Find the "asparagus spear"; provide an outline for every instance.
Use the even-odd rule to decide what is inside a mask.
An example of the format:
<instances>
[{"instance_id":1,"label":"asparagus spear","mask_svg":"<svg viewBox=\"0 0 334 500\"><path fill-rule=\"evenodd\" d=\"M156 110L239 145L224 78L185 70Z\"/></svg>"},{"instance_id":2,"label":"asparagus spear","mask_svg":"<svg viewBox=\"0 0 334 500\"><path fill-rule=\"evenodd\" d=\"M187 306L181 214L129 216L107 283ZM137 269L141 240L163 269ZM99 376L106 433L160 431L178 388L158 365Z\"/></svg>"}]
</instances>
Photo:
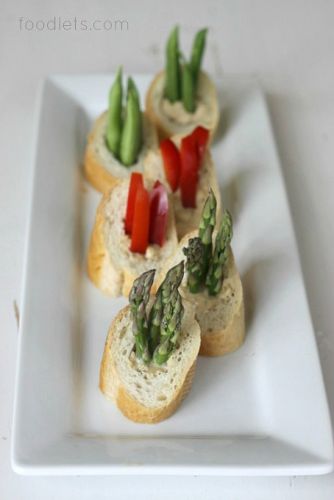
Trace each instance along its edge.
<instances>
[{"instance_id":1,"label":"asparagus spear","mask_svg":"<svg viewBox=\"0 0 334 500\"><path fill-rule=\"evenodd\" d=\"M181 80L181 89L182 99L183 105L187 112L192 113L195 111L195 88L193 76L191 66L185 61L182 67Z\"/></svg>"},{"instance_id":2,"label":"asparagus spear","mask_svg":"<svg viewBox=\"0 0 334 500\"><path fill-rule=\"evenodd\" d=\"M180 74L179 53L179 49L178 34L179 30L177 26L176 26L171 33L168 39L166 49L166 69L165 73L166 77L165 90L165 94L167 98L170 102L174 102L180 99L181 95L180 90Z\"/></svg>"},{"instance_id":3,"label":"asparagus spear","mask_svg":"<svg viewBox=\"0 0 334 500\"><path fill-rule=\"evenodd\" d=\"M181 261L180 263L173 267L168 271L164 280L160 286L158 292L161 290L162 300L163 305L167 304L173 291L179 287L182 281L184 273L184 261Z\"/></svg>"},{"instance_id":4,"label":"asparagus spear","mask_svg":"<svg viewBox=\"0 0 334 500\"><path fill-rule=\"evenodd\" d=\"M187 280L187 285L191 293L198 293L205 279L205 274L206 270L205 265L206 250L204 245L199 237L189 239L188 247L182 249L187 258L186 263L186 268L188 273Z\"/></svg>"},{"instance_id":5,"label":"asparagus spear","mask_svg":"<svg viewBox=\"0 0 334 500\"><path fill-rule=\"evenodd\" d=\"M142 358L146 364L150 359L150 356L148 342L148 324L146 311L146 307L150 296L150 292L155 274L155 270L151 270L144 273L135 280L129 295L129 300L133 323L133 331L135 339L136 351L137 357Z\"/></svg>"},{"instance_id":6,"label":"asparagus spear","mask_svg":"<svg viewBox=\"0 0 334 500\"><path fill-rule=\"evenodd\" d=\"M182 300L177 288L174 288L167 304L164 308L161 324L161 334L160 343L155 349L153 357L154 361L159 365L165 363L173 352L181 331L181 324L184 311Z\"/></svg>"},{"instance_id":7,"label":"asparagus spear","mask_svg":"<svg viewBox=\"0 0 334 500\"><path fill-rule=\"evenodd\" d=\"M110 90L109 95L108 118L106 136L106 140L109 150L113 153L116 158L119 156L119 151L121 138L122 128L122 68L119 66L116 76L115 80Z\"/></svg>"},{"instance_id":8,"label":"asparagus spear","mask_svg":"<svg viewBox=\"0 0 334 500\"><path fill-rule=\"evenodd\" d=\"M206 42L206 37L208 29L206 28L199 31L196 35L193 43L190 64L195 88L197 87L197 83L204 51Z\"/></svg>"},{"instance_id":9,"label":"asparagus spear","mask_svg":"<svg viewBox=\"0 0 334 500\"><path fill-rule=\"evenodd\" d=\"M120 147L120 159L124 166L131 166L136 160L138 153L138 145L140 141L142 119L139 102L136 95L136 92L130 88L127 97L126 112Z\"/></svg>"},{"instance_id":10,"label":"asparagus spear","mask_svg":"<svg viewBox=\"0 0 334 500\"><path fill-rule=\"evenodd\" d=\"M212 234L215 226L216 220L216 208L217 204L215 196L211 188L210 187L209 194L203 208L200 222L199 227L199 237L204 245L203 268L203 279L207 272L209 267L212 255Z\"/></svg>"},{"instance_id":11,"label":"asparagus spear","mask_svg":"<svg viewBox=\"0 0 334 500\"><path fill-rule=\"evenodd\" d=\"M157 293L156 297L151 309L149 317L149 332L150 338L149 342L150 352L153 353L157 346L160 340L160 330L163 311L162 293L160 287Z\"/></svg>"},{"instance_id":12,"label":"asparagus spear","mask_svg":"<svg viewBox=\"0 0 334 500\"><path fill-rule=\"evenodd\" d=\"M209 295L217 295L220 291L223 283L224 275L224 267L228 258L229 248L233 233L233 227L232 218L229 212L225 210L220 228L216 237L214 253L210 265L206 278L206 285L208 289Z\"/></svg>"},{"instance_id":13,"label":"asparagus spear","mask_svg":"<svg viewBox=\"0 0 334 500\"><path fill-rule=\"evenodd\" d=\"M168 303L173 293L179 286L182 280L184 273L184 262L182 261L168 271L164 280L161 284L156 294L156 297L151 309L149 319L149 323L150 339L149 343L150 347L150 352L153 353L160 341L161 335L161 324L164 312L164 309Z\"/></svg>"}]
</instances>

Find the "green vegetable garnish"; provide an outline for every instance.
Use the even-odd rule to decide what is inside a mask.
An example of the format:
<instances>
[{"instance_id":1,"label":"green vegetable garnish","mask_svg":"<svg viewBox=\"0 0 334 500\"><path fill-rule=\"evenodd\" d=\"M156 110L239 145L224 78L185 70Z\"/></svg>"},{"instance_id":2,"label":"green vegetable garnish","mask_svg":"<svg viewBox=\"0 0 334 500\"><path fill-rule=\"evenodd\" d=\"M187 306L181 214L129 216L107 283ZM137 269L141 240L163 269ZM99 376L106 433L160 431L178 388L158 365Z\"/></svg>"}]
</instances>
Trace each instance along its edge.
<instances>
[{"instance_id":1,"label":"green vegetable garnish","mask_svg":"<svg viewBox=\"0 0 334 500\"><path fill-rule=\"evenodd\" d=\"M180 72L179 51L179 47L178 36L179 30L177 26L176 26L171 33L169 37L167 42L166 53L166 73L165 94L167 98L170 102L174 102L180 100L181 96L180 85Z\"/></svg>"},{"instance_id":2,"label":"green vegetable garnish","mask_svg":"<svg viewBox=\"0 0 334 500\"><path fill-rule=\"evenodd\" d=\"M196 98L198 87L198 79L200 71L206 43L207 28L198 31L194 39L192 47L190 62L182 61L182 57L179 49L179 30L176 26L172 31L168 39L166 49L165 87L165 95L168 100L173 103L182 100L185 110L190 113L194 112L196 108Z\"/></svg>"},{"instance_id":3,"label":"green vegetable garnish","mask_svg":"<svg viewBox=\"0 0 334 500\"><path fill-rule=\"evenodd\" d=\"M106 137L107 145L109 149L114 155L117 159L119 156L119 152L121 139L122 127L122 68L119 66L116 76L115 80L110 90L109 96L108 119Z\"/></svg>"},{"instance_id":4,"label":"green vegetable garnish","mask_svg":"<svg viewBox=\"0 0 334 500\"><path fill-rule=\"evenodd\" d=\"M192 71L195 87L196 87L201 66L201 64L205 48L206 41L206 37L208 29L206 28L197 32L193 42L192 50L191 54L190 65Z\"/></svg>"},{"instance_id":5,"label":"green vegetable garnish","mask_svg":"<svg viewBox=\"0 0 334 500\"><path fill-rule=\"evenodd\" d=\"M144 273L135 280L129 295L129 300L133 324L133 330L135 341L136 356L141 359L146 363L150 362L149 343L149 333L147 316L146 311L147 304L150 296L150 292L155 274L155 270L151 270Z\"/></svg>"},{"instance_id":6,"label":"green vegetable garnish","mask_svg":"<svg viewBox=\"0 0 334 500\"><path fill-rule=\"evenodd\" d=\"M224 268L228 258L229 252L229 247L233 234L231 214L226 209L222 219L221 225L216 237L214 253L210 263L210 265L206 279L206 285L210 295L217 295L220 291L222 287L224 276Z\"/></svg>"},{"instance_id":7,"label":"green vegetable garnish","mask_svg":"<svg viewBox=\"0 0 334 500\"><path fill-rule=\"evenodd\" d=\"M138 99L134 90L130 89L128 93L124 123L120 146L120 160L124 166L128 166L132 165L136 161L139 151L141 132L142 122L142 118Z\"/></svg>"},{"instance_id":8,"label":"green vegetable garnish","mask_svg":"<svg viewBox=\"0 0 334 500\"><path fill-rule=\"evenodd\" d=\"M195 89L194 80L191 68L189 64L185 62L182 67L182 71L181 73L182 77L181 82L182 100L185 110L190 113L194 112L196 107L195 104Z\"/></svg>"},{"instance_id":9,"label":"green vegetable garnish","mask_svg":"<svg viewBox=\"0 0 334 500\"><path fill-rule=\"evenodd\" d=\"M187 258L186 263L187 275L187 284L188 288L191 293L196 293L200 291L205 287L207 288L209 295L216 295L220 292L223 283L225 266L229 255L229 248L233 233L232 226L233 228L232 218L229 212L225 210L222 220L221 225L216 237L214 250L213 252L212 236L216 222L216 209L217 203L213 192L210 188L209 194L204 205L199 226L199 236L189 240L188 245L183 251Z\"/></svg>"},{"instance_id":10,"label":"green vegetable garnish","mask_svg":"<svg viewBox=\"0 0 334 500\"><path fill-rule=\"evenodd\" d=\"M164 280L158 290L149 314L147 314L147 306L154 277L155 271L153 270L147 272L138 277L134 282L129 296L129 300L133 324L133 330L135 341L135 349L137 357L147 363L153 358L154 362L160 365L167 361L174 350L180 334L183 311L182 299L178 291L184 272L184 263L183 261L169 270Z\"/></svg>"},{"instance_id":11,"label":"green vegetable garnish","mask_svg":"<svg viewBox=\"0 0 334 500\"><path fill-rule=\"evenodd\" d=\"M122 70L120 67L117 72L115 80L110 90L109 96L108 119L106 134L106 139L107 147L116 158L119 159L124 166L130 166L136 161L142 145L142 114L140 108L140 100L138 90L132 78L128 78L126 97L125 110L123 110L122 100L123 96L122 79Z\"/></svg>"}]
</instances>

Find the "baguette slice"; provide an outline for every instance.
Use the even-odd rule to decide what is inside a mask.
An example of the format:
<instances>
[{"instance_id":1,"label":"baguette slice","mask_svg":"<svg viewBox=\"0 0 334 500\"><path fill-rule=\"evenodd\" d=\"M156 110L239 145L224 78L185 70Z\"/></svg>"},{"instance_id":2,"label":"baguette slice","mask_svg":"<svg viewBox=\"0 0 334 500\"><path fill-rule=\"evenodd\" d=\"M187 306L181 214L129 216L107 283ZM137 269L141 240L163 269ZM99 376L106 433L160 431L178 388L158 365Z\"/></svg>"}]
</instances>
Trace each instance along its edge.
<instances>
[{"instance_id":1,"label":"baguette slice","mask_svg":"<svg viewBox=\"0 0 334 500\"><path fill-rule=\"evenodd\" d=\"M109 150L106 144L107 111L98 117L94 124L91 132L88 137L88 141L85 154L84 165L84 170L86 178L92 186L102 193L108 192L113 186L118 179L126 179L130 177L132 172L143 172L144 164L147 158L153 151L157 151L158 145L158 140L156 131L145 113L143 113L143 146L136 162L130 167L125 166L120 163Z\"/></svg>"},{"instance_id":2,"label":"baguette slice","mask_svg":"<svg viewBox=\"0 0 334 500\"><path fill-rule=\"evenodd\" d=\"M201 329L201 341L200 354L206 356L219 356L232 352L241 346L244 340L245 336L244 301L242 283L235 262L232 250L231 248L226 268L226 274L220 294L215 297L209 296L206 290L195 294L189 292L186 282L187 278L186 273L179 291L183 297L194 305L196 313L196 317ZM181 240L176 254L166 264L166 270L185 257L181 249L187 246L190 239L198 236L198 231L193 231ZM164 269L159 279L161 281L164 274ZM214 231L213 240L215 240L216 234Z\"/></svg>"},{"instance_id":3,"label":"baguette slice","mask_svg":"<svg viewBox=\"0 0 334 500\"><path fill-rule=\"evenodd\" d=\"M217 222L219 222L221 218L222 206L220 190L218 182L214 163L210 152L207 150L204 157L202 165L199 171L199 178L196 196L196 208L184 208L182 204L180 189L177 190L173 195L173 201L176 227L178 238L179 240L189 233L197 229L201 219L203 207L208 195L210 187L213 191L217 201Z\"/></svg>"},{"instance_id":4,"label":"baguette slice","mask_svg":"<svg viewBox=\"0 0 334 500\"><path fill-rule=\"evenodd\" d=\"M129 305L121 310L113 321L108 333L100 369L100 389L105 396L115 402L117 406L125 416L135 422L146 423L157 423L167 418L175 411L190 389L195 371L196 361L200 345L200 328L194 317L194 312L192 306L183 301L185 311L182 321L182 328L179 347L175 350L165 365L160 366L152 365L146 365L137 359L133 351L134 343Z\"/></svg>"},{"instance_id":5,"label":"baguette slice","mask_svg":"<svg viewBox=\"0 0 334 500\"><path fill-rule=\"evenodd\" d=\"M95 285L106 294L115 297L121 295L128 296L134 280L137 276L150 269L155 268L159 274L163 264L175 251L177 247L177 238L173 210L170 202L166 236L166 240L162 248L157 245L149 245L144 255L129 251L130 241L124 230L124 223L129 185L129 180L118 180L113 186L109 192L103 196L97 210L95 222L90 242L88 254L88 275ZM152 292L154 293L155 285L153 285Z\"/></svg>"},{"instance_id":6,"label":"baguette slice","mask_svg":"<svg viewBox=\"0 0 334 500\"><path fill-rule=\"evenodd\" d=\"M199 173L199 179L196 197L196 208L184 208L182 204L180 189L172 194L172 201L174 210L177 235L179 240L192 231L198 228L201 218L202 210L211 187L217 200L217 223L221 218L222 206L220 190L216 173L216 169L209 148L205 153ZM147 178L154 178L155 175L167 188L170 192L170 187L165 175L161 153L152 155L147 159L145 166L145 174ZM171 137L171 139L179 149L182 136L179 135Z\"/></svg>"},{"instance_id":7,"label":"baguette slice","mask_svg":"<svg viewBox=\"0 0 334 500\"><path fill-rule=\"evenodd\" d=\"M165 72L161 71L155 77L150 86L146 96L146 111L150 120L154 123L157 128L160 139L173 136L177 134L183 136L188 135L196 126L200 125L210 130L210 142L212 139L218 126L219 118L219 107L216 89L212 81L206 73L201 71L199 75L198 85L197 106L194 113L190 113L186 112L181 101L170 103L164 98L165 78Z\"/></svg>"}]
</instances>

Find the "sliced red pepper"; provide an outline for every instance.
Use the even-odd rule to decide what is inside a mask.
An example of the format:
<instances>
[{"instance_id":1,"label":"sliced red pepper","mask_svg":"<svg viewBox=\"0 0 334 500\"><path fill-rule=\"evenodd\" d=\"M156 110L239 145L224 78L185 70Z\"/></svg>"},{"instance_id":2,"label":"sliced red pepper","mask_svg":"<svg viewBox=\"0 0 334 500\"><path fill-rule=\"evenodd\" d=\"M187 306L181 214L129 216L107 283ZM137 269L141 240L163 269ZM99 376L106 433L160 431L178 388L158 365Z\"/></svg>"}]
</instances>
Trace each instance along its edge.
<instances>
[{"instance_id":1,"label":"sliced red pepper","mask_svg":"<svg viewBox=\"0 0 334 500\"><path fill-rule=\"evenodd\" d=\"M126 234L131 235L133 222L136 194L139 187L143 187L143 178L141 173L135 173L137 172L131 174L127 203L127 207L125 221L125 230Z\"/></svg>"},{"instance_id":2,"label":"sliced red pepper","mask_svg":"<svg viewBox=\"0 0 334 500\"><path fill-rule=\"evenodd\" d=\"M135 200L133 221L131 238L131 242L130 251L145 254L148 244L149 233L150 211L150 204L148 191L140 184L137 189Z\"/></svg>"},{"instance_id":3,"label":"sliced red pepper","mask_svg":"<svg viewBox=\"0 0 334 500\"><path fill-rule=\"evenodd\" d=\"M166 238L166 233L168 218L168 195L165 187L157 180L153 189L150 194L150 218L149 241L150 243L160 245L158 246L163 246Z\"/></svg>"},{"instance_id":4,"label":"sliced red pepper","mask_svg":"<svg viewBox=\"0 0 334 500\"><path fill-rule=\"evenodd\" d=\"M199 168L201 165L206 149L209 137L209 130L201 126L197 126L193 131L191 135L196 143L199 160Z\"/></svg>"},{"instance_id":5,"label":"sliced red pepper","mask_svg":"<svg viewBox=\"0 0 334 500\"><path fill-rule=\"evenodd\" d=\"M181 140L181 147L180 151L181 161L181 171L180 182L181 198L183 206L187 208L196 208L196 196L198 180L199 161L197 149L197 145L191 134Z\"/></svg>"},{"instance_id":6,"label":"sliced red pepper","mask_svg":"<svg viewBox=\"0 0 334 500\"><path fill-rule=\"evenodd\" d=\"M160 144L160 148L163 160L164 168L166 177L169 184L173 192L175 192L179 186L179 182L181 167L181 162L180 155L179 151L174 142L169 139L164 139Z\"/></svg>"}]
</instances>

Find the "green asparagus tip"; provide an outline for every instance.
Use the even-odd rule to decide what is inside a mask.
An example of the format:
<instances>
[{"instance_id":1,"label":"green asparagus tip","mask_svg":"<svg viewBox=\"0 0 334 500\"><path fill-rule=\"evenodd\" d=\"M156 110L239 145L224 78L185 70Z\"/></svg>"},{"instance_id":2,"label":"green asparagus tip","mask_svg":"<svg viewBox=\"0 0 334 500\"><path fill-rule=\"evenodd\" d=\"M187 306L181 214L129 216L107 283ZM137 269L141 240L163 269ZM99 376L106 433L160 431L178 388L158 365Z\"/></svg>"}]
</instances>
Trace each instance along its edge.
<instances>
[{"instance_id":1,"label":"green asparagus tip","mask_svg":"<svg viewBox=\"0 0 334 500\"><path fill-rule=\"evenodd\" d=\"M216 221L216 211L217 203L216 198L212 189L210 187L209 193L204 205L199 226L199 236L204 244L211 244L211 238L212 234Z\"/></svg>"},{"instance_id":2,"label":"green asparagus tip","mask_svg":"<svg viewBox=\"0 0 334 500\"><path fill-rule=\"evenodd\" d=\"M135 344L136 356L145 363L149 362L151 358L149 350L149 332L146 307L150 296L150 293L155 274L155 270L150 270L139 276L134 282L129 295L129 300L132 319L132 326Z\"/></svg>"},{"instance_id":3,"label":"green asparagus tip","mask_svg":"<svg viewBox=\"0 0 334 500\"><path fill-rule=\"evenodd\" d=\"M217 295L220 291L223 285L225 265L228 259L230 243L233 235L233 223L231 215L228 210L225 210L219 230L216 237L214 252L210 264L206 279L206 284L209 295Z\"/></svg>"},{"instance_id":4,"label":"green asparagus tip","mask_svg":"<svg viewBox=\"0 0 334 500\"><path fill-rule=\"evenodd\" d=\"M155 269L147 271L134 280L132 287L130 291L129 298L130 305L134 303L134 304L138 305L143 299L145 303L147 303L150 295L150 291L154 280L155 273Z\"/></svg>"},{"instance_id":5,"label":"green asparagus tip","mask_svg":"<svg viewBox=\"0 0 334 500\"><path fill-rule=\"evenodd\" d=\"M199 237L191 238L188 243L188 247L184 248L183 251L187 258L186 262L187 276L187 284L188 288L191 293L198 293L201 289L205 279L205 275L207 267L206 254L206 248L205 246Z\"/></svg>"}]
</instances>

